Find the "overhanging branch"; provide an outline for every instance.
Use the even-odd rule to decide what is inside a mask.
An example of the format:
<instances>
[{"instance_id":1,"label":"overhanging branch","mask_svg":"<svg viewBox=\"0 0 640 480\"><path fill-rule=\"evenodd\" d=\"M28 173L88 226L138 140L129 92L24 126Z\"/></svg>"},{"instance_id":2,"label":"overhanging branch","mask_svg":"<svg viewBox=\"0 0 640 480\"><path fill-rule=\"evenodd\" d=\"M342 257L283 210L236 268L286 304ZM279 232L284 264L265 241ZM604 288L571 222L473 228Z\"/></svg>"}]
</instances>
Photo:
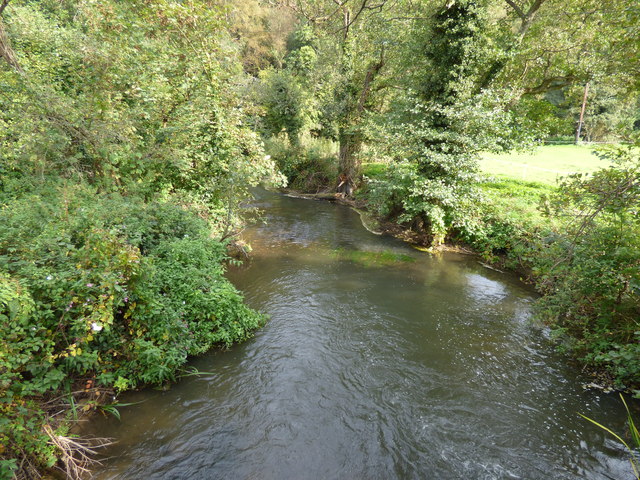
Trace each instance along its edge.
<instances>
[{"instance_id":1,"label":"overhanging branch","mask_svg":"<svg viewBox=\"0 0 640 480\"><path fill-rule=\"evenodd\" d=\"M522 9L512 0L505 0L507 4L513 8L516 13L520 18L524 19L525 15Z\"/></svg>"},{"instance_id":2,"label":"overhanging branch","mask_svg":"<svg viewBox=\"0 0 640 480\"><path fill-rule=\"evenodd\" d=\"M560 88L568 86L578 81L578 77L574 75L568 75L564 76L558 76L546 78L538 85L534 87L525 88L523 94L524 95L533 95L543 93L553 88Z\"/></svg>"},{"instance_id":3,"label":"overhanging branch","mask_svg":"<svg viewBox=\"0 0 640 480\"><path fill-rule=\"evenodd\" d=\"M10 0L2 0L2 3L0 5L0 14L1 16L7 6Z\"/></svg>"}]
</instances>

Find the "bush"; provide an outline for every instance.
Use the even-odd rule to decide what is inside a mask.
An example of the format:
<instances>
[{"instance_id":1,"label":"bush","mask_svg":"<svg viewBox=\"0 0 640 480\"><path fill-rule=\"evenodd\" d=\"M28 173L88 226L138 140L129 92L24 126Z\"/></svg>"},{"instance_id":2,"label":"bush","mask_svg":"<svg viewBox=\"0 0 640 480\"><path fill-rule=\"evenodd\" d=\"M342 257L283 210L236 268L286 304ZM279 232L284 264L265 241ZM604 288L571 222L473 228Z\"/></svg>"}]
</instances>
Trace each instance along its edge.
<instances>
[{"instance_id":1,"label":"bush","mask_svg":"<svg viewBox=\"0 0 640 480\"><path fill-rule=\"evenodd\" d=\"M70 187L52 187L5 204L0 209L0 337L3 341L0 357L0 408L2 415L1 444L13 446L0 453L3 469L11 467L10 459L26 455L38 464L45 465L51 461L41 432L46 417L31 400L44 397L55 391L68 391L76 378L94 378L97 386L120 390L148 383L172 381L189 356L201 353L216 345L227 346L247 338L265 319L244 305L242 297L224 277L223 262L227 259L224 244L210 238L207 223L191 212L169 202L144 203L136 198L102 194L87 186L78 185Z\"/></svg>"},{"instance_id":2,"label":"bush","mask_svg":"<svg viewBox=\"0 0 640 480\"><path fill-rule=\"evenodd\" d=\"M424 238L424 243L437 246L443 243L448 235L452 234L454 229L461 226L474 209L473 204L478 198L477 192L472 184L444 177L422 175L415 163L406 161L390 165L382 177L371 181L369 187L369 198L377 214L406 225Z\"/></svg>"},{"instance_id":3,"label":"bush","mask_svg":"<svg viewBox=\"0 0 640 480\"><path fill-rule=\"evenodd\" d=\"M540 311L556 329L572 335L571 346L586 363L607 370L618 386L636 388L640 383L640 363L638 353L640 302L640 177L640 154L637 147L616 147L602 152L601 156L611 161L612 166L588 176L578 174L566 178L552 204L558 213L568 219L565 225L566 232L544 250L535 263L540 289L545 295L540 304Z\"/></svg>"},{"instance_id":4,"label":"bush","mask_svg":"<svg viewBox=\"0 0 640 480\"><path fill-rule=\"evenodd\" d=\"M305 192L316 192L333 186L337 178L337 170L335 146L332 141L312 138L306 138L301 146L294 147L277 137L272 137L265 142L265 149L271 156L282 173L286 176L289 186L293 189Z\"/></svg>"}]
</instances>

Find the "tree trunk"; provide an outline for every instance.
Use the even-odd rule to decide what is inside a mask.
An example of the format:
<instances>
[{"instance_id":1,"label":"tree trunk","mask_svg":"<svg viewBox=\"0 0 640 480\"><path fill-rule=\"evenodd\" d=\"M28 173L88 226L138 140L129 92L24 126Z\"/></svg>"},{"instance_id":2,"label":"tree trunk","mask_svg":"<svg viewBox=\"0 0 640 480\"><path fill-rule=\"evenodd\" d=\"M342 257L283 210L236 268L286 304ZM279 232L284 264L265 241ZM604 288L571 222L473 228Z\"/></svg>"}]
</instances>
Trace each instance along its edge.
<instances>
[{"instance_id":1,"label":"tree trunk","mask_svg":"<svg viewBox=\"0 0 640 480\"><path fill-rule=\"evenodd\" d=\"M372 83L379 74L385 63L385 50L383 46L380 52L380 57L378 61L372 63L367 70L362 88L358 97L353 99L353 109L345 115L347 126L340 127L338 136L339 144L339 175L337 191L347 196L351 196L357 185L357 181L360 174L361 164L358 155L361 150L363 142L362 134L358 131L356 126L360 121L362 115L367 109L371 94L371 89ZM355 127L356 131L352 131Z\"/></svg>"},{"instance_id":2,"label":"tree trunk","mask_svg":"<svg viewBox=\"0 0 640 480\"><path fill-rule=\"evenodd\" d=\"M350 133L341 128L339 134L339 183L336 191L350 197L355 188L357 180L360 174L361 163L358 155L362 146L362 139L360 133Z\"/></svg>"},{"instance_id":3,"label":"tree trunk","mask_svg":"<svg viewBox=\"0 0 640 480\"><path fill-rule=\"evenodd\" d=\"M16 58L5 30L2 20L0 18L0 58L4 59L11 68L20 74L24 73ZM7 6L4 3L3 6Z\"/></svg>"}]
</instances>

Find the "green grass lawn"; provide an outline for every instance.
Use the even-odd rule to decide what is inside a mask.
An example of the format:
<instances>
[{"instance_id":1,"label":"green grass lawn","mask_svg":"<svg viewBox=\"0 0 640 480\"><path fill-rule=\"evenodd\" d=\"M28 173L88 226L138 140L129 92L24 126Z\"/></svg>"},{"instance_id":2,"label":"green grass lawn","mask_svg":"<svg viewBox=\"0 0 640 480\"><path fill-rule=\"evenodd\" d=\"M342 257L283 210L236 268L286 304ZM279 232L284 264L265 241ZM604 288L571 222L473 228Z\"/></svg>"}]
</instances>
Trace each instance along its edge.
<instances>
[{"instance_id":1,"label":"green grass lawn","mask_svg":"<svg viewBox=\"0 0 640 480\"><path fill-rule=\"evenodd\" d=\"M539 146L531 152L514 152L500 155L485 153L480 162L481 171L488 175L485 182L479 185L501 218L528 225L528 228L549 225L553 220L543 214L540 208L542 198L551 196L555 192L558 178L575 172L589 173L608 166L607 162L594 155L594 148L590 146L563 145ZM364 174L371 178L381 177L388 166L378 163L365 163L363 167Z\"/></svg>"},{"instance_id":2,"label":"green grass lawn","mask_svg":"<svg viewBox=\"0 0 640 480\"><path fill-rule=\"evenodd\" d=\"M509 220L517 224L526 225L530 228L538 228L550 225L553 220L542 213L544 209L540 208L543 197L549 198L556 191L556 187L546 183L540 182L518 180L504 175L494 176L479 186L495 210L498 217L504 220Z\"/></svg>"},{"instance_id":3,"label":"green grass lawn","mask_svg":"<svg viewBox=\"0 0 640 480\"><path fill-rule=\"evenodd\" d=\"M558 177L565 176L570 173L590 173L609 164L593 154L594 148L590 146L562 145L537 147L533 152L516 152L505 154L484 154L480 164L482 171L488 174L510 177L518 180L540 182L555 185Z\"/></svg>"}]
</instances>

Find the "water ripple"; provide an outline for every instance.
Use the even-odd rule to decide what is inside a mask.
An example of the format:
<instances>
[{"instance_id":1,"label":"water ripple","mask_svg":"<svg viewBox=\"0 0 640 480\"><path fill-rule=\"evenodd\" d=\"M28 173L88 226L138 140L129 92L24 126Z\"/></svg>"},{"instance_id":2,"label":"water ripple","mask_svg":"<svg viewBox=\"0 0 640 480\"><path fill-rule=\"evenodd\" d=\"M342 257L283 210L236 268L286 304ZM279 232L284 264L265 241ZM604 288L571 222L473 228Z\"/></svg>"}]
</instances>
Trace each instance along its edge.
<instances>
[{"instance_id":1,"label":"water ripple","mask_svg":"<svg viewBox=\"0 0 640 480\"><path fill-rule=\"evenodd\" d=\"M192 362L198 368L211 374L184 380L166 392L135 392L122 401L145 399L144 403L122 409L122 423L106 418L93 424L98 434L119 438L98 478L107 479L393 479L591 479L626 478L631 473L624 452L576 414L582 412L622 431L624 415L615 399L584 392L565 358L553 351L544 331L530 324L530 306L535 295L514 278L481 267L474 259L457 255L427 256L391 239L373 235L362 228L355 213L337 206L267 195L260 200L268 211L269 223L251 231L256 255L249 265L229 273L251 305L270 314L270 321L253 339L226 352L212 352ZM387 252L409 261L379 263L380 252ZM358 255L337 256L334 252L359 251Z\"/></svg>"}]
</instances>

